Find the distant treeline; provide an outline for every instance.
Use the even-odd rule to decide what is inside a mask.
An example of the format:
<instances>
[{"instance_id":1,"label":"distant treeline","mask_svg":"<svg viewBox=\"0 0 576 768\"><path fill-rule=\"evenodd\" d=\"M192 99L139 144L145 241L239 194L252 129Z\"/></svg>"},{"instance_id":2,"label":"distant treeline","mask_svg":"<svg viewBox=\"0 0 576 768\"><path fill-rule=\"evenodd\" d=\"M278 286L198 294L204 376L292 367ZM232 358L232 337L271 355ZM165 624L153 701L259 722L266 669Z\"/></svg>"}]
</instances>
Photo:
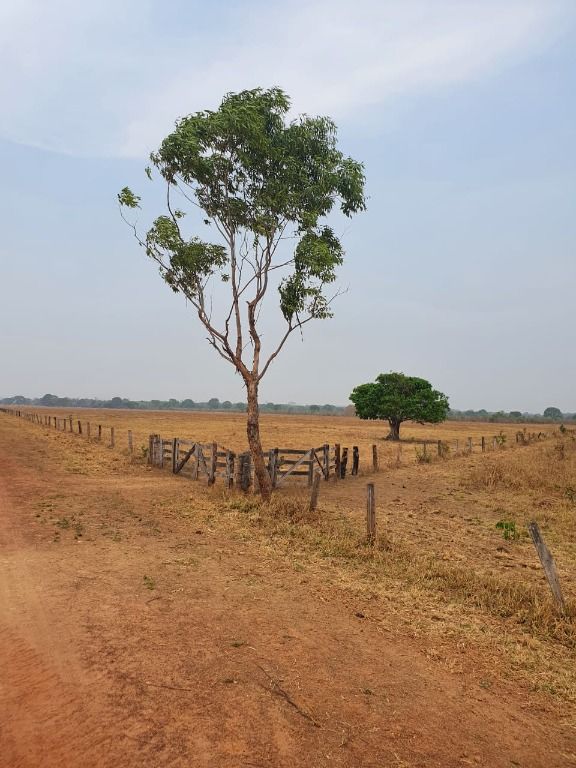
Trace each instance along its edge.
<instances>
[{"instance_id":1,"label":"distant treeline","mask_svg":"<svg viewBox=\"0 0 576 768\"><path fill-rule=\"evenodd\" d=\"M507 412L503 411L491 412L484 409L476 410L464 410L466 411L452 410L449 412L448 419L458 421L478 421L500 423L544 423L559 422L565 420L576 420L576 413L562 413L559 408L552 407L546 408L543 414L515 411Z\"/></svg>"},{"instance_id":2,"label":"distant treeline","mask_svg":"<svg viewBox=\"0 0 576 768\"><path fill-rule=\"evenodd\" d=\"M0 405L20 405L71 408L110 408L115 409L210 411L222 411L245 412L247 408L246 403L242 402L221 401L217 398L212 398L206 402L196 402L191 399L178 400L173 398L166 400L135 401L126 398L114 397L109 400L61 397L49 393L40 398L27 398L19 395L0 399ZM502 411L491 412L484 409L476 410L450 410L447 419L457 421L485 421L497 423L531 423L538 422L547 423L568 420L576 420L576 413L562 413L559 408L549 407L541 414L516 411L506 412ZM354 405L340 406L328 404L299 405L292 403L274 403L269 402L259 406L263 413L313 414L320 415L354 415Z\"/></svg>"},{"instance_id":3,"label":"distant treeline","mask_svg":"<svg viewBox=\"0 0 576 768\"><path fill-rule=\"evenodd\" d=\"M21 396L17 396L0 399L0 405L16 405L71 408L93 408L155 410L218 411L246 412L247 406L245 402L221 401L217 398L212 398L206 402L196 402L191 399L178 400L173 398L166 400L135 401L126 398L114 397L109 400L61 397L49 393L40 398L28 398ZM326 415L342 415L354 412L352 406L344 407L328 404L320 405L314 404L306 405L275 403L268 402L260 406L261 412L278 413L290 413Z\"/></svg>"}]
</instances>

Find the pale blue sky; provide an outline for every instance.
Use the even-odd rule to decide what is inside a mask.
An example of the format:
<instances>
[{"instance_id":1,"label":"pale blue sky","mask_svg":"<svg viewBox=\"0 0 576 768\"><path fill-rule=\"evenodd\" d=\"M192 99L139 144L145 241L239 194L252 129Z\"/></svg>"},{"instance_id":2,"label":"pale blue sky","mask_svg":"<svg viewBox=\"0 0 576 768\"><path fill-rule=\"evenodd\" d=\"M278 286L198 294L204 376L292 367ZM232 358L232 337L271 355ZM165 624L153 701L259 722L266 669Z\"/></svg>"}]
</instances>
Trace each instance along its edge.
<instances>
[{"instance_id":1,"label":"pale blue sky","mask_svg":"<svg viewBox=\"0 0 576 768\"><path fill-rule=\"evenodd\" d=\"M0 206L3 236L0 245L0 396L15 394L149 398L242 399L240 380L208 345L191 311L164 285L119 218L114 195L125 183L144 193L152 214L158 201L142 173L148 154L182 114L217 105L225 91L278 84L292 96L294 112L329 114L338 122L342 149L366 165L369 211L338 226L348 253L339 283L349 291L338 300L335 319L307 326L304 342L294 338L261 387L263 400L346 403L351 387L389 369L426 377L448 394L454 407L541 411L549 405L576 411L576 357L574 350L576 267L576 2L545 0L382 0L275 3L114 2L103 0L90 9L70 0L4 0L0 5Z\"/></svg>"}]
</instances>

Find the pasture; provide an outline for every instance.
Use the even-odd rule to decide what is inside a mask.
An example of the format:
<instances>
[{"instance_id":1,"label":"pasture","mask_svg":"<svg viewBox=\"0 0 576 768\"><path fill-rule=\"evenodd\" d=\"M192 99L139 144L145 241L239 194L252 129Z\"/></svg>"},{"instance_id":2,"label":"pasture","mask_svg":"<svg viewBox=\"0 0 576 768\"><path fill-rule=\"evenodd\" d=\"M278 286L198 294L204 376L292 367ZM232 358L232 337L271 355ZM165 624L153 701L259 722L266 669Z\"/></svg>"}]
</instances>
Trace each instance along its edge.
<instances>
[{"instance_id":1,"label":"pasture","mask_svg":"<svg viewBox=\"0 0 576 768\"><path fill-rule=\"evenodd\" d=\"M136 743L139 757L171 765L224 765L566 766L575 764L576 634L573 621L576 596L576 443L572 434L555 434L527 446L515 444L516 425L450 422L435 426L404 425L402 451L384 440L386 424L343 417L262 416L264 447L303 447L327 442L360 447L359 475L321 483L318 510L310 514L305 482L280 489L268 509L255 496L177 476L145 464L149 433L223 444L236 451L245 450L243 414L78 410L72 418L114 427L116 447L0 414L0 457L2 464L3 537L9 549L5 567L21 581L21 594L3 596L13 612L11 634L25 639L21 648L10 633L3 636L7 691L23 677L58 680L53 689L21 703L22 729L51 713L70 736L53 753L63 758L92 748L89 737L73 728L77 703L66 684L68 674L80 692L92 691L91 709L96 735L110 745L111 765L125 743ZM564 618L557 613L526 526L536 519L555 559L568 608ZM472 436L474 452L419 464L412 439L465 443ZM25 612L29 589L64 629L32 626ZM375 485L378 537L375 548L365 545L366 482ZM479 441L503 432L504 447L480 453ZM372 471L372 444L379 445L380 471ZM15 745L25 732L13 726L7 743ZM125 438L131 429L135 451L128 453Z\"/></svg>"}]
</instances>

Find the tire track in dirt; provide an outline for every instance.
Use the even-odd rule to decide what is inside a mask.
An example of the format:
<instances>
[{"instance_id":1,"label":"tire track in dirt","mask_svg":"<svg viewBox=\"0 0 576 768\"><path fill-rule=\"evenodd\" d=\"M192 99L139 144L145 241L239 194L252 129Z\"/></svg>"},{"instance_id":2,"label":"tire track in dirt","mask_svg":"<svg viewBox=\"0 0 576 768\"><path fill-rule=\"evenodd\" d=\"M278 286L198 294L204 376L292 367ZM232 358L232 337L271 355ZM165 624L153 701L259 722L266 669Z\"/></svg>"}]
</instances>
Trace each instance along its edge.
<instances>
[{"instance_id":1,"label":"tire track in dirt","mask_svg":"<svg viewBox=\"0 0 576 768\"><path fill-rule=\"evenodd\" d=\"M76 654L76 647L52 614L49 593L44 588L51 577L45 570L46 561L20 536L22 521L6 490L3 480L8 470L13 478L17 467L3 457L0 489L0 712L4 713L0 720L0 767L5 768L46 768L78 765L107 767L118 765L118 750L113 746L122 740L122 733L113 728L98 732L97 723L107 719L106 709L99 709L93 693L92 684Z\"/></svg>"}]
</instances>

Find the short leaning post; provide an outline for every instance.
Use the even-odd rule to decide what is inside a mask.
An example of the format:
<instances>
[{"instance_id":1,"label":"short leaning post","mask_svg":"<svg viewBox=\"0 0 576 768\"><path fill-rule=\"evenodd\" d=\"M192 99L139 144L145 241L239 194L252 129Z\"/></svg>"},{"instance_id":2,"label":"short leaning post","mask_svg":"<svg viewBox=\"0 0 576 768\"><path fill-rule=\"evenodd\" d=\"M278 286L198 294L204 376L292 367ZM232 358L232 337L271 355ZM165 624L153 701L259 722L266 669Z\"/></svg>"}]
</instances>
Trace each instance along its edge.
<instances>
[{"instance_id":1,"label":"short leaning post","mask_svg":"<svg viewBox=\"0 0 576 768\"><path fill-rule=\"evenodd\" d=\"M374 483L367 483L367 508L366 513L367 535L367 543L372 546L374 546L376 539L376 519L375 496L375 492Z\"/></svg>"},{"instance_id":2,"label":"short leaning post","mask_svg":"<svg viewBox=\"0 0 576 768\"><path fill-rule=\"evenodd\" d=\"M372 452L373 470L374 472L378 472L379 468L378 453L378 448L376 444L372 444Z\"/></svg>"},{"instance_id":3,"label":"short leaning post","mask_svg":"<svg viewBox=\"0 0 576 768\"><path fill-rule=\"evenodd\" d=\"M563 616L566 611L566 607L553 557L542 537L537 523L533 521L529 523L528 528L531 538L540 560L543 569L555 601L560 612Z\"/></svg>"}]
</instances>

